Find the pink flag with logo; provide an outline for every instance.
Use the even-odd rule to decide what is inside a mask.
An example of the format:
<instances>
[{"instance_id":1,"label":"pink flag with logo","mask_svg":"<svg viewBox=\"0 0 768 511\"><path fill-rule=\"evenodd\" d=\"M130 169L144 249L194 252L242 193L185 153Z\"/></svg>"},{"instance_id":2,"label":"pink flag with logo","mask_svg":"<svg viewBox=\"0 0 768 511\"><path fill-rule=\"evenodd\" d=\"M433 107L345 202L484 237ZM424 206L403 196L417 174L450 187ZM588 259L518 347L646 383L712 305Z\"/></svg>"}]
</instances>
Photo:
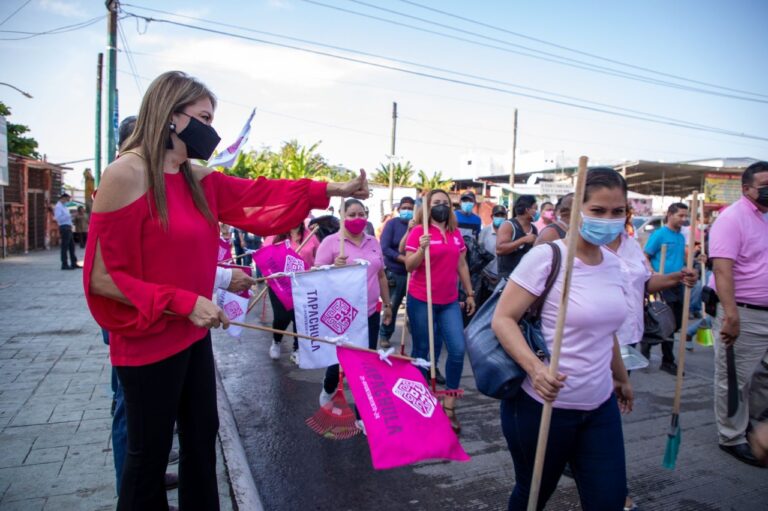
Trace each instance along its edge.
<instances>
[{"instance_id":1,"label":"pink flag with logo","mask_svg":"<svg viewBox=\"0 0 768 511\"><path fill-rule=\"evenodd\" d=\"M305 269L305 263L301 258L289 245L289 239L284 242L267 246L260 249L253 253L253 259L256 265L264 276L268 276L273 274L282 272L286 273L303 272ZM294 306L291 289L291 281L289 277L282 277L278 278L270 279L266 282L287 310L293 310Z\"/></svg>"},{"instance_id":2,"label":"pink flag with logo","mask_svg":"<svg viewBox=\"0 0 768 511\"><path fill-rule=\"evenodd\" d=\"M390 365L374 353L337 346L337 356L348 378L348 382L366 430L374 469L387 469L432 459L444 459L458 461L470 460L452 429L449 421L438 401L431 393L419 369L406 360L389 358Z\"/></svg>"},{"instance_id":3,"label":"pink flag with logo","mask_svg":"<svg viewBox=\"0 0 768 511\"><path fill-rule=\"evenodd\" d=\"M252 278L253 275L253 269L249 266L244 266L232 264L223 263L219 263L218 266L229 269L238 269L242 271ZM246 299L250 298L251 294L250 290L247 289L236 294Z\"/></svg>"},{"instance_id":4,"label":"pink flag with logo","mask_svg":"<svg viewBox=\"0 0 768 511\"><path fill-rule=\"evenodd\" d=\"M231 249L229 241L219 237L219 244L218 249L217 262L226 260L231 259Z\"/></svg>"}]
</instances>

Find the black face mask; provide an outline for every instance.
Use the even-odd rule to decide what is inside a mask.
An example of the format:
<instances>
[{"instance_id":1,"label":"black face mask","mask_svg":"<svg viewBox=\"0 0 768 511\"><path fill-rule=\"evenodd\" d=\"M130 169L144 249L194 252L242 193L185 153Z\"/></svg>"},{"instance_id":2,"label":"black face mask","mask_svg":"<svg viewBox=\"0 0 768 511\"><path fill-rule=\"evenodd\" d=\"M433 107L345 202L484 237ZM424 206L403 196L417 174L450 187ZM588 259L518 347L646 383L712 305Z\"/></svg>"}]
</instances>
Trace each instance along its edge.
<instances>
[{"instance_id":1,"label":"black face mask","mask_svg":"<svg viewBox=\"0 0 768 511\"><path fill-rule=\"evenodd\" d=\"M431 218L437 222L442 223L447 221L451 212L449 206L442 204L431 207L430 214Z\"/></svg>"},{"instance_id":2,"label":"black face mask","mask_svg":"<svg viewBox=\"0 0 768 511\"><path fill-rule=\"evenodd\" d=\"M190 121L186 128L176 135L186 144L188 158L206 160L210 158L221 139L218 135L214 128L203 123L185 113L179 112L190 117Z\"/></svg>"},{"instance_id":3,"label":"black face mask","mask_svg":"<svg viewBox=\"0 0 768 511\"><path fill-rule=\"evenodd\" d=\"M764 187L757 188L758 194L756 201L759 205L763 206L768 207L768 186L762 186Z\"/></svg>"}]
</instances>

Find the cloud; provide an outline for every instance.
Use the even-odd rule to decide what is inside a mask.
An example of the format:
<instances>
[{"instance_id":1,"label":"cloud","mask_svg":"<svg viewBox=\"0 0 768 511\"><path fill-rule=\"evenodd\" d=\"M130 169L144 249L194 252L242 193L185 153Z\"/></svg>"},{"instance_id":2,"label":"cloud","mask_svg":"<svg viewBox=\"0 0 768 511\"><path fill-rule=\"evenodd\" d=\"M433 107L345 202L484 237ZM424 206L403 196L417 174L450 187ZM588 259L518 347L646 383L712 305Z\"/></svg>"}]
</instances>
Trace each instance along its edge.
<instances>
[{"instance_id":1,"label":"cloud","mask_svg":"<svg viewBox=\"0 0 768 511\"><path fill-rule=\"evenodd\" d=\"M46 11L66 17L77 18L87 15L87 11L81 7L80 2L63 0L38 0L38 7Z\"/></svg>"},{"instance_id":2,"label":"cloud","mask_svg":"<svg viewBox=\"0 0 768 511\"><path fill-rule=\"evenodd\" d=\"M325 57L306 54L297 51L229 40L222 38L193 38L174 41L169 47L167 38L157 56L166 65L170 61L176 69L190 69L193 74L203 69L208 80L213 76L217 76L225 81L242 80L250 87L277 85L305 90L330 88L342 79L359 75L364 68L356 64L336 61ZM369 79L373 71L366 68L365 72Z\"/></svg>"}]
</instances>

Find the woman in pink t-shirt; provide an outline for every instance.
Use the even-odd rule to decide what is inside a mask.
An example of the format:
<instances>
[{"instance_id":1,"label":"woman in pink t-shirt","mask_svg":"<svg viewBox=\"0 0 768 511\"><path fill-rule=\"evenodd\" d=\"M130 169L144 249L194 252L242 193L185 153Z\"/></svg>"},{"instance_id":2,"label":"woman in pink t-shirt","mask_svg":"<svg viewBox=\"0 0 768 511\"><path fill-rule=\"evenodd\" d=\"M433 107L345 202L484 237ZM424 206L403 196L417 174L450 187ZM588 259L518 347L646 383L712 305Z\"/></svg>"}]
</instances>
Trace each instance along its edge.
<instances>
[{"instance_id":1,"label":"woman in pink t-shirt","mask_svg":"<svg viewBox=\"0 0 768 511\"><path fill-rule=\"evenodd\" d=\"M315 262L318 266L329 265L343 266L358 260L367 260L367 304L355 304L367 311L368 321L368 346L371 350L376 348L379 325L381 320L384 324L389 324L393 319L387 279L384 270L383 250L375 236L364 233L367 223L367 212L363 203L356 199L350 199L344 202L344 219L341 229L344 229L344 256L340 256L340 231L325 237L318 248ZM327 368L319 400L321 407L331 400L339 381L339 367L337 363ZM380 296L382 301L381 314L378 305Z\"/></svg>"},{"instance_id":2,"label":"woman in pink t-shirt","mask_svg":"<svg viewBox=\"0 0 768 511\"><path fill-rule=\"evenodd\" d=\"M551 269L552 247L545 244L534 247L517 266L498 304L493 321L493 329L505 350L528 374L518 395L501 403L502 428L514 463L516 484L509 500L509 510L526 510L535 455L542 405L546 400L554 405L538 505L542 509L555 489L566 464L570 466L579 488L582 510L622 510L626 494L626 472L620 411L630 412L633 404L633 394L615 335L627 316L620 259L604 246L615 239L624 229L627 187L623 177L611 168L595 168L588 171L579 232L567 234L578 236L558 373L556 377L550 376L547 363L539 359L528 346L518 325L519 319L543 291ZM565 270L561 270L543 305L541 319L542 331L551 352ZM565 262L566 243L557 240L553 247L561 251Z\"/></svg>"},{"instance_id":3,"label":"woman in pink t-shirt","mask_svg":"<svg viewBox=\"0 0 768 511\"><path fill-rule=\"evenodd\" d=\"M435 338L445 342L448 353L445 372L447 389L458 389L463 368L465 345L462 315L458 300L458 278L467 294L466 304L468 316L473 314L475 307L474 294L465 257L466 248L454 214L452 210L450 198L446 192L441 190L431 190L425 199L429 205L430 212L429 231L425 236L423 229L423 208L419 209L414 219L416 225L408 235L405 245L406 252L405 265L411 276L408 292L407 309L413 342L411 356L427 359L429 354L428 338L426 273L424 261L425 249L430 248L433 315L435 327ZM443 406L454 430L458 433L461 428L455 413L455 398L446 395ZM435 342L435 363L439 358L442 342Z\"/></svg>"},{"instance_id":4,"label":"woman in pink t-shirt","mask_svg":"<svg viewBox=\"0 0 768 511\"><path fill-rule=\"evenodd\" d=\"M299 248L310 233L303 221L299 226L292 228L289 232L266 238L264 242L265 246L283 243L290 243L290 248L296 251L304 262L306 270L313 266L317 249L320 243L313 234L299 251ZM268 293L273 312L272 329L285 330L292 322L294 332L296 332L294 310L287 310L272 289L268 286ZM269 349L270 359L279 360L281 351L280 346L283 335L274 332L273 341ZM298 340L294 337L291 358L297 364Z\"/></svg>"}]
</instances>

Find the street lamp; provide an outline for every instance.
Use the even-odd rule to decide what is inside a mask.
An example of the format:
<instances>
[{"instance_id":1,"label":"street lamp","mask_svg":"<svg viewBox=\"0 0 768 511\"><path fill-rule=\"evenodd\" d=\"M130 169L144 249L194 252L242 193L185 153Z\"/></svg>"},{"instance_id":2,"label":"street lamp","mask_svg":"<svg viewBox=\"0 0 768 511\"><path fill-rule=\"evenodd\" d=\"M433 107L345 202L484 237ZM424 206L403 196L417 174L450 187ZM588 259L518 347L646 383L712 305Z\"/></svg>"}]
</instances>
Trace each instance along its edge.
<instances>
[{"instance_id":1,"label":"street lamp","mask_svg":"<svg viewBox=\"0 0 768 511\"><path fill-rule=\"evenodd\" d=\"M27 92L24 91L13 85L4 82L0 82L0 85L3 85L11 88L17 91L26 97L32 100L33 96Z\"/></svg>"}]
</instances>

